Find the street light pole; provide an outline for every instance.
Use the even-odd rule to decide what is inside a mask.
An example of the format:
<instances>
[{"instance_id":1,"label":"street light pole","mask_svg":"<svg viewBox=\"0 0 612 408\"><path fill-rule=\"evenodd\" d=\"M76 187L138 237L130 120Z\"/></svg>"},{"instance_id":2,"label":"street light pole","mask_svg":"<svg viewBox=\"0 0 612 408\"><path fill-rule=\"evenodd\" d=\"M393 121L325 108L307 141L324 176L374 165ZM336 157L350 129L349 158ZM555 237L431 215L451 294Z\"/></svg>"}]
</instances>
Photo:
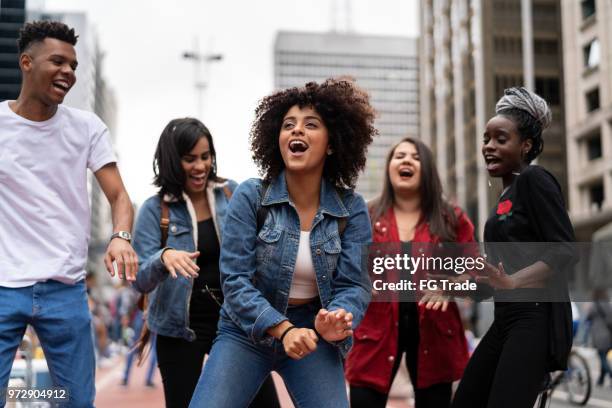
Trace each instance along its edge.
<instances>
[{"instance_id":1,"label":"street light pole","mask_svg":"<svg viewBox=\"0 0 612 408\"><path fill-rule=\"evenodd\" d=\"M194 86L196 90L197 98L197 114L201 118L203 114L203 105L204 93L207 86L208 69L209 63L223 60L223 54L205 53L201 53L200 51L197 37L195 37L193 51L186 51L182 53L182 58L193 61L194 63Z\"/></svg>"}]
</instances>

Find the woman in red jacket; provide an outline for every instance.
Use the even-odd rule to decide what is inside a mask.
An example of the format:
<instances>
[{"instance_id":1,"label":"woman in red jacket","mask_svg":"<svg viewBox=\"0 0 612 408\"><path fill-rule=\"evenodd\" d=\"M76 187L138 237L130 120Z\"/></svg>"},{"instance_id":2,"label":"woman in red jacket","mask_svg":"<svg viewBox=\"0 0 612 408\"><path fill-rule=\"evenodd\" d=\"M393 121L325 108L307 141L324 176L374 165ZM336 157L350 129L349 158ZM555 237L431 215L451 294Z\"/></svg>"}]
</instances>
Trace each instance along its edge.
<instances>
[{"instance_id":1,"label":"woman in red jacket","mask_svg":"<svg viewBox=\"0 0 612 408\"><path fill-rule=\"evenodd\" d=\"M466 341L458 309L452 301L444 311L430 309L414 302L378 302L373 299L368 308L365 317L355 332L354 345L346 360L346 376L350 386L350 399L352 408L366 407L370 408L385 407L391 385L400 364L402 353L406 353L406 362L415 392L415 408L449 408L453 381L460 379L469 357ZM389 152L386 162L385 180L382 194L370 205L370 213L373 225L373 241L402 243L403 248L414 243L463 242L473 242L474 227L465 214L445 201L443 197L441 184L430 149L418 139L405 138Z\"/></svg>"}]
</instances>

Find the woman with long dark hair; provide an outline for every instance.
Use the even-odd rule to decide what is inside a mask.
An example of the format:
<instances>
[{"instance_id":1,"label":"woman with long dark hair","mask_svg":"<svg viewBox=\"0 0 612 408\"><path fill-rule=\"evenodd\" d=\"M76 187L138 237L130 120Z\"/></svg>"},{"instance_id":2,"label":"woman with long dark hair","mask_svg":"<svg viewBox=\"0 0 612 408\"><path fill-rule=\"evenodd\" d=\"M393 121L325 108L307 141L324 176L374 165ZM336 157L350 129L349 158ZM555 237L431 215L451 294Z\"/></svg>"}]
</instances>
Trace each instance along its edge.
<instances>
[{"instance_id":1,"label":"woman with long dark hair","mask_svg":"<svg viewBox=\"0 0 612 408\"><path fill-rule=\"evenodd\" d=\"M445 303L442 311L426 302L420 304L406 299L401 302L374 301L370 303L363 321L356 330L354 344L346 363L346 376L350 385L351 407L385 408L390 388L404 353L415 393L416 408L448 408L451 398L452 382L460 378L468 359L467 345L458 309L454 302ZM412 253L418 245L421 249L442 242L466 243L473 241L474 228L465 213L445 200L431 150L420 140L406 137L390 150L386 160L383 191L369 206L373 228L373 242L378 243L402 243L402 252Z\"/></svg>"},{"instance_id":2,"label":"woman with long dark hair","mask_svg":"<svg viewBox=\"0 0 612 408\"><path fill-rule=\"evenodd\" d=\"M237 183L217 176L217 160L212 137L208 129L198 119L183 118L170 121L161 134L154 158L155 185L159 188L158 193L145 201L139 213L135 227L133 244L139 258L139 271L134 287L142 293L148 293L148 329L157 334L156 351L164 388L165 401L168 408L184 408L188 406L200 375L205 355L210 352L216 332L220 309L223 298L220 288L219 263L220 244L223 240L222 229L225 223L228 202ZM265 408L279 406L272 378L267 378L257 398L251 406ZM161 223L165 223L166 234L162 232Z\"/></svg>"},{"instance_id":3,"label":"woman with long dark hair","mask_svg":"<svg viewBox=\"0 0 612 408\"><path fill-rule=\"evenodd\" d=\"M571 307L569 301L564 270L575 261L575 255L568 243L574 241L574 232L566 210L561 189L554 176L540 166L530 164L543 150L542 132L551 123L551 112L545 100L524 88L509 88L496 105L496 114L487 124L484 134L482 150L488 173L492 177L501 178L504 188L485 226L484 236L491 265L485 271L487 275L478 279L494 287L495 312L493 324L477 347L468 364L453 401L452 408L532 408L546 376L549 371L565 369L572 342Z\"/></svg>"}]
</instances>

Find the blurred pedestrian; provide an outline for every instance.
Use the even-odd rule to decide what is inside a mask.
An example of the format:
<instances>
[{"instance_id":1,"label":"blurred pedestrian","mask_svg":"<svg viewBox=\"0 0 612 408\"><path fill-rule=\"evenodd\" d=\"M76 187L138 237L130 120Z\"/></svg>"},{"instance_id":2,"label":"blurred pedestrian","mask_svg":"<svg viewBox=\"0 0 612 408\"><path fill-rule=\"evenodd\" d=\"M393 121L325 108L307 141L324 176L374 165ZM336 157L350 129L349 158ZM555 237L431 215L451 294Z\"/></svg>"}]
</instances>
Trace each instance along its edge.
<instances>
[{"instance_id":1,"label":"blurred pedestrian","mask_svg":"<svg viewBox=\"0 0 612 408\"><path fill-rule=\"evenodd\" d=\"M379 301L370 303L363 321L356 330L353 349L349 353L345 368L350 388L351 407L385 408L390 388L405 352L407 366L414 390L416 408L448 408L451 398L453 381L460 379L468 359L468 350L460 315L456 303L452 302L445 305L445 310L434 310L427 307L427 303L417 304L414 298L399 302ZM474 226L461 209L448 203L443 197L442 187L431 150L418 139L407 137L391 148L387 156L382 193L369 206L373 229L373 242L378 243L402 243L402 252L410 254L417 250L411 243L426 243L449 242L465 243L474 241Z\"/></svg>"},{"instance_id":2,"label":"blurred pedestrian","mask_svg":"<svg viewBox=\"0 0 612 408\"><path fill-rule=\"evenodd\" d=\"M156 351L164 388L166 408L186 408L191 399L201 372L205 355L209 353L216 335L220 307L223 301L219 272L219 256L229 199L236 185L234 181L217 176L217 160L212 137L208 129L198 119L184 118L171 120L161 134L154 157L155 184L159 189L158 193L145 201L138 215L135 229L134 246L139 256L141 271L134 285L137 290L148 294L148 328L157 335ZM267 376L257 397L251 407L274 407L279 405L272 379ZM164 219L167 237L164 241L160 225Z\"/></svg>"},{"instance_id":3,"label":"blurred pedestrian","mask_svg":"<svg viewBox=\"0 0 612 408\"><path fill-rule=\"evenodd\" d=\"M597 385L602 386L606 377L612 378L612 371L608 362L607 356L612 347L612 309L606 289L596 289L593 293L593 302L586 318L590 326L590 330L593 346L597 351L600 362L600 373L597 381Z\"/></svg>"},{"instance_id":4,"label":"blurred pedestrian","mask_svg":"<svg viewBox=\"0 0 612 408\"><path fill-rule=\"evenodd\" d=\"M373 126L374 114L367 95L348 80L329 79L321 84L310 82L303 87L281 90L263 99L256 110L256 118L251 131L251 144L255 161L264 175L264 179L250 179L238 187L228 208L220 261L223 292L225 296L217 338L189 406L213 408L245 406L273 369L281 375L297 407L348 407L342 362L351 345L352 327L360 322L370 297L370 285L366 271L361 268L362 247L371 240L370 224L364 199L352 191L359 172L365 165L367 148L376 132ZM238 378L241 386L235 387Z\"/></svg>"},{"instance_id":5,"label":"blurred pedestrian","mask_svg":"<svg viewBox=\"0 0 612 408\"><path fill-rule=\"evenodd\" d=\"M128 347L128 352L125 359L125 368L122 380L122 385L127 386L129 383L130 374L135 359L138 353L136 346L139 340L139 336L143 329L144 319L144 312L137 307L138 296L136 292L133 288L126 286L120 293L119 309L118 311L121 321L122 333L122 337ZM145 377L145 385L150 387L154 386L153 378L157 362L155 346L156 346L156 337L153 333L150 340L150 351L148 355L148 366L147 373Z\"/></svg>"},{"instance_id":6,"label":"blurred pedestrian","mask_svg":"<svg viewBox=\"0 0 612 408\"><path fill-rule=\"evenodd\" d=\"M90 220L87 169L92 171L111 206L114 233L110 238L104 260L109 274L115 275L114 261L120 277L134 280L137 270L137 258L129 242L133 216L132 203L122 183L106 126L95 114L61 105L76 80L77 58L75 47L77 36L74 31L63 23L51 21L27 22L20 31L18 42L19 61L22 77L22 86L17 100L0 102L0 181L0 310L0 389L7 387L11 364L28 323L34 327L44 349L54 386L66 388L70 407L92 407L94 398L94 348L84 279L90 231Z\"/></svg>"},{"instance_id":7,"label":"blurred pedestrian","mask_svg":"<svg viewBox=\"0 0 612 408\"><path fill-rule=\"evenodd\" d=\"M565 369L572 342L571 312L565 270L575 262L575 254L566 243L574 241L574 231L566 210L561 189L554 176L540 166L530 164L543 150L542 132L551 123L551 112L545 100L524 88L506 89L496 106L496 115L487 123L483 139L482 153L490 176L502 179L504 188L485 226L484 240L491 243L513 242L511 258L498 259L497 253L504 253L504 247L499 244L488 246L488 261L496 263L487 267L479 280L494 287L495 309L493 323L473 353L454 397L452 408L532 408L548 371ZM565 302L540 301L554 289ZM547 242L549 247L517 243ZM517 301L517 296L524 295L523 301Z\"/></svg>"}]
</instances>

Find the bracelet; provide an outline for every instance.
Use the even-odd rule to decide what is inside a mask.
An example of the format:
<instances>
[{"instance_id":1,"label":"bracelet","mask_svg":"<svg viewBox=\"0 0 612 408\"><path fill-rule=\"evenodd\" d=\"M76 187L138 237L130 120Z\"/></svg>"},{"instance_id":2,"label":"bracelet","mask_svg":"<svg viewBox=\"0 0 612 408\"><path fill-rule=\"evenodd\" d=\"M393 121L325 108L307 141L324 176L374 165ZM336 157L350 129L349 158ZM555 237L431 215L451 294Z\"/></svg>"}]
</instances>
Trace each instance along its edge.
<instances>
[{"instance_id":1,"label":"bracelet","mask_svg":"<svg viewBox=\"0 0 612 408\"><path fill-rule=\"evenodd\" d=\"M321 335L316 328L317 327L313 327L313 331L314 331L318 338L318 339L322 339L322 336Z\"/></svg>"},{"instance_id":2,"label":"bracelet","mask_svg":"<svg viewBox=\"0 0 612 408\"><path fill-rule=\"evenodd\" d=\"M286 337L287 333L293 329L296 329L296 326L292 325L291 326L284 330L284 331L280 337L279 340L281 343L282 345L285 335Z\"/></svg>"}]
</instances>

